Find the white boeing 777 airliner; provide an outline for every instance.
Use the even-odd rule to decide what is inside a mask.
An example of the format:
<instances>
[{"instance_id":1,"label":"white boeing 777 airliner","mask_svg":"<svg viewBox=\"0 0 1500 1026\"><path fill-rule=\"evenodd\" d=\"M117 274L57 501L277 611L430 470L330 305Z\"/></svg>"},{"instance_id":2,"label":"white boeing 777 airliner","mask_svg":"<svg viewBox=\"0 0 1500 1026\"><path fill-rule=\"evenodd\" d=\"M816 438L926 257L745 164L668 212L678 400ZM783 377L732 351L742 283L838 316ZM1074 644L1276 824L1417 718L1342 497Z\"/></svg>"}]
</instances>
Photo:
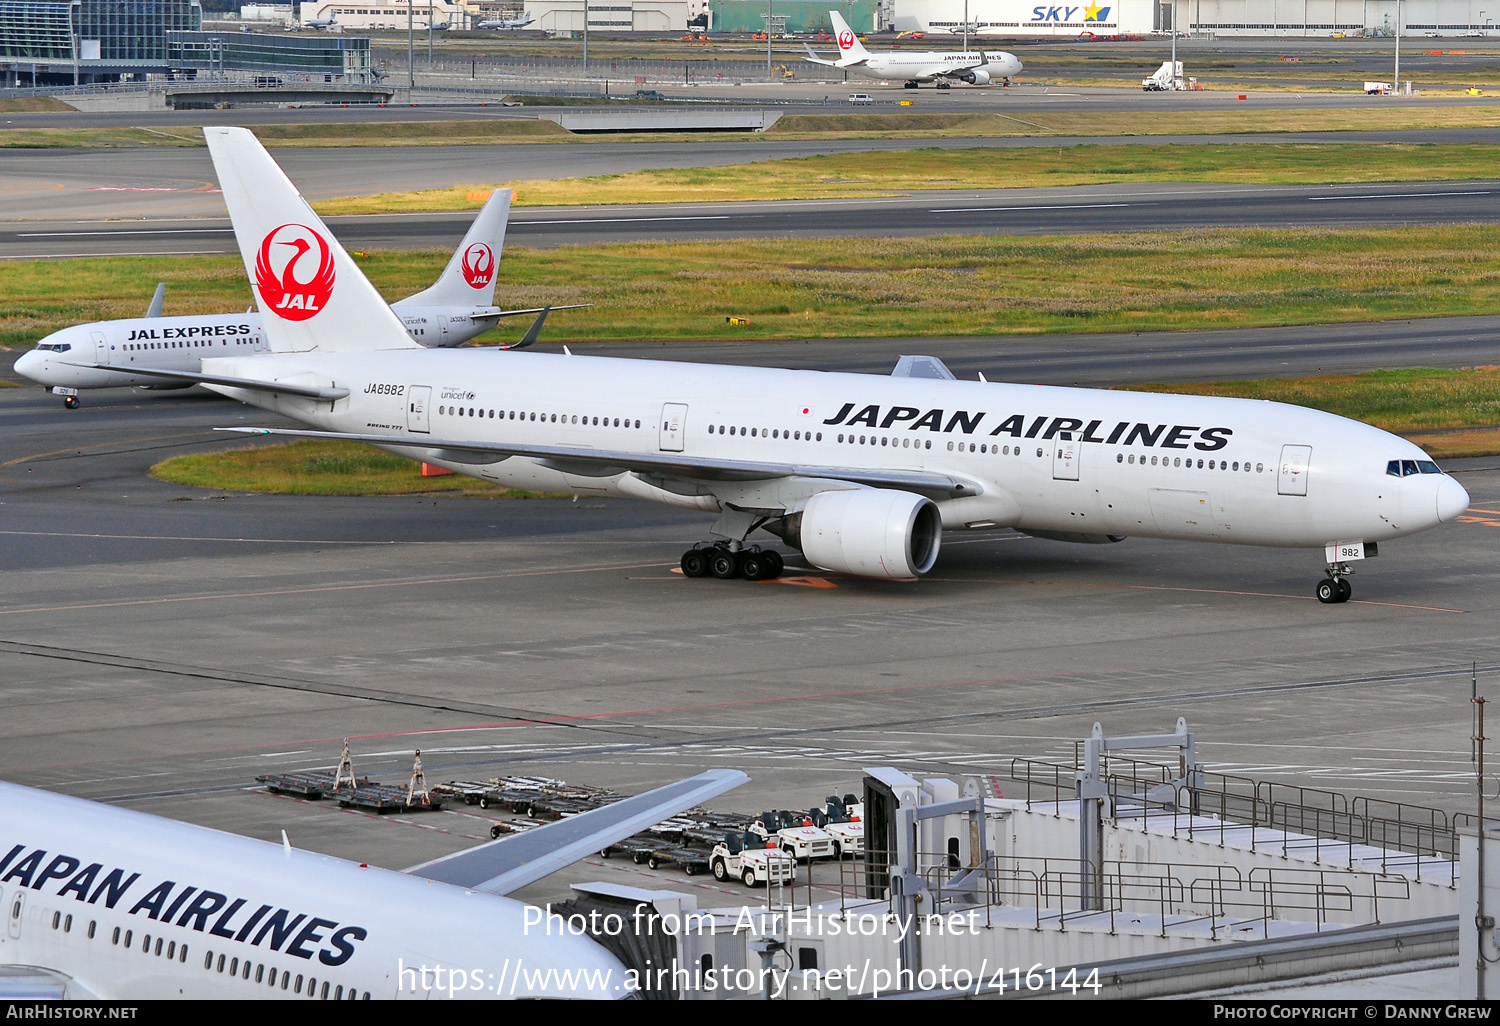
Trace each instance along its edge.
<instances>
[{"instance_id":1,"label":"white boeing 777 airliner","mask_svg":"<svg viewBox=\"0 0 1500 1026\"><path fill-rule=\"evenodd\" d=\"M289 998L339 1000L382 998L623 998L634 989L623 965L592 940L552 925L539 910L503 895L745 782L743 772L713 770L546 826L513 835L397 873L258 840L6 783L0 790L0 999Z\"/></svg>"},{"instance_id":2,"label":"white boeing 777 airliner","mask_svg":"<svg viewBox=\"0 0 1500 1026\"><path fill-rule=\"evenodd\" d=\"M257 313L161 316L164 285L159 285L145 317L79 324L51 333L15 362L15 371L63 396L68 408L78 408L78 391L135 386L160 389L189 388L195 381L131 375L135 365L198 372L204 358L265 352L267 347L261 318ZM512 196L511 190L496 190L481 210L437 281L429 288L391 305L414 340L425 347L459 346L495 327L501 318L540 313L540 309L505 310L492 306ZM330 264L315 273L332 273Z\"/></svg>"},{"instance_id":3,"label":"white boeing 777 airliner","mask_svg":"<svg viewBox=\"0 0 1500 1026\"><path fill-rule=\"evenodd\" d=\"M717 514L716 544L684 553L681 569L691 576L764 578L780 572L780 556L742 544L756 528L777 534L824 570L881 578L912 579L933 567L944 529L1008 527L1042 537L1085 542L1117 541L1128 535L1323 549L1328 567L1316 593L1324 603L1348 600L1350 563L1376 554L1377 545L1452 520L1467 507L1467 492L1412 443L1374 427L1309 409L1250 400L958 381L935 359L907 356L890 377L546 354L421 349L252 135L243 129L208 128L208 141L249 274L302 282L315 317L284 317L264 284L257 288L272 354L209 360L195 379L245 402L284 414L314 430L249 429L271 434L352 439L513 487L641 498ZM336 270L323 282L309 273L317 263L277 245L289 223L328 248Z\"/></svg>"},{"instance_id":4,"label":"white boeing 777 airliner","mask_svg":"<svg viewBox=\"0 0 1500 1026\"><path fill-rule=\"evenodd\" d=\"M1008 85L1012 77L1021 71L1022 63L1015 55L1002 51L953 52L949 51L910 51L874 53L866 49L838 11L829 11L841 56L831 61L818 57L808 45L806 61L853 71L865 76L883 80L905 80L905 88L917 88L921 82L935 82L938 89L948 89L953 82L984 86L998 79Z\"/></svg>"}]
</instances>

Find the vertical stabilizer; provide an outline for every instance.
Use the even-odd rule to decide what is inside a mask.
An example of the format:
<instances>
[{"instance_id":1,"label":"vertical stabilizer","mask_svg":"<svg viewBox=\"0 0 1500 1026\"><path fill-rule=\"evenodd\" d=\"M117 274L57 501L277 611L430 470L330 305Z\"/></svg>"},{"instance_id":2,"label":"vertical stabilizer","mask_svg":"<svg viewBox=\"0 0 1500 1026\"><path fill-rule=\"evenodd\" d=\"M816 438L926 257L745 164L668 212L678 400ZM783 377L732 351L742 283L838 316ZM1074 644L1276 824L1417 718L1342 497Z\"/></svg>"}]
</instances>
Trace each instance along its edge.
<instances>
[{"instance_id":1,"label":"vertical stabilizer","mask_svg":"<svg viewBox=\"0 0 1500 1026\"><path fill-rule=\"evenodd\" d=\"M204 131L242 256L264 324L269 348L274 352L325 352L403 349L419 347L389 306L254 136L242 128L208 127Z\"/></svg>"},{"instance_id":2,"label":"vertical stabilizer","mask_svg":"<svg viewBox=\"0 0 1500 1026\"><path fill-rule=\"evenodd\" d=\"M838 11L830 11L830 17L835 30L835 38L840 51L839 64L845 66L858 63L869 58L870 54Z\"/></svg>"},{"instance_id":3,"label":"vertical stabilizer","mask_svg":"<svg viewBox=\"0 0 1500 1026\"><path fill-rule=\"evenodd\" d=\"M483 207L437 282L429 288L401 301L400 306L485 307L492 306L512 198L511 189L495 190Z\"/></svg>"}]
</instances>

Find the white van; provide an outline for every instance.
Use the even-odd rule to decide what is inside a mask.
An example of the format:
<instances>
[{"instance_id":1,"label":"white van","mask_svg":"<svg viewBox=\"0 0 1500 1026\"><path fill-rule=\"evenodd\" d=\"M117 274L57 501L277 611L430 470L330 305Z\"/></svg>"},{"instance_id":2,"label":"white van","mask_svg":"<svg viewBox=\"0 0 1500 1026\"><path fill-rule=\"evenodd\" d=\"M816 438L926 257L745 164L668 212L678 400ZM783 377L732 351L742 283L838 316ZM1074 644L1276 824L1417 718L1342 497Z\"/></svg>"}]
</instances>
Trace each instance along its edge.
<instances>
[{"instance_id":1,"label":"white van","mask_svg":"<svg viewBox=\"0 0 1500 1026\"><path fill-rule=\"evenodd\" d=\"M849 95L848 102L852 104L871 104L874 102L871 96L866 93L854 93Z\"/></svg>"}]
</instances>

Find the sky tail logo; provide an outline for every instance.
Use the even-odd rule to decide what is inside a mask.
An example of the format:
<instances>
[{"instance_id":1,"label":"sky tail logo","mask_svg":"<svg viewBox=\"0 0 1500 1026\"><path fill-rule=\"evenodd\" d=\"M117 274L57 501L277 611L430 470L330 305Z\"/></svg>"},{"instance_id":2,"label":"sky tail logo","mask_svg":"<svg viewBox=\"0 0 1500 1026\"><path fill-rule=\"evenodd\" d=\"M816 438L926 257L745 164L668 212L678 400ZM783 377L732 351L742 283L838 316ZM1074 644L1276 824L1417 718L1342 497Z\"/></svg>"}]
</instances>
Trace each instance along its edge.
<instances>
[{"instance_id":1,"label":"sky tail logo","mask_svg":"<svg viewBox=\"0 0 1500 1026\"><path fill-rule=\"evenodd\" d=\"M988 427L995 420L985 411L944 410L870 404L862 406L848 401L834 416L823 421L826 426L853 428L925 430L937 433L961 432L965 435L1007 436L1016 439L1075 440L1113 445L1156 447L1172 449L1195 449L1210 453L1226 447L1233 432L1230 428L1140 423L1124 421L1107 424L1104 420L1014 413L999 419L993 428Z\"/></svg>"},{"instance_id":2,"label":"sky tail logo","mask_svg":"<svg viewBox=\"0 0 1500 1026\"><path fill-rule=\"evenodd\" d=\"M1112 7L1091 4L1086 6L1050 5L1040 5L1032 8L1030 22L1054 23L1063 24L1081 21L1091 23L1109 23Z\"/></svg>"}]
</instances>

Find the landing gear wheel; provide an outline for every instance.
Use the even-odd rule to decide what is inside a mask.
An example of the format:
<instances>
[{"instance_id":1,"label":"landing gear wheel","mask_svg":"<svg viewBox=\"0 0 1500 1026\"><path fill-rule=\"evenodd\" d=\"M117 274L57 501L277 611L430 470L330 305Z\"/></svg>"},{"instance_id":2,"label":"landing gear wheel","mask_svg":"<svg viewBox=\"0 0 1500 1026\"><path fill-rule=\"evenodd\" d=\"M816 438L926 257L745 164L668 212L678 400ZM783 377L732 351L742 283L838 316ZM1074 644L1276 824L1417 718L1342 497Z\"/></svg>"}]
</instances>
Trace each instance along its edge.
<instances>
[{"instance_id":1,"label":"landing gear wheel","mask_svg":"<svg viewBox=\"0 0 1500 1026\"><path fill-rule=\"evenodd\" d=\"M1339 593L1337 600L1340 603L1348 601L1352 595L1352 587L1346 578L1339 578L1337 582Z\"/></svg>"},{"instance_id":2,"label":"landing gear wheel","mask_svg":"<svg viewBox=\"0 0 1500 1026\"><path fill-rule=\"evenodd\" d=\"M684 576L691 578L701 578L709 575L710 569L710 551L695 547L682 555L680 562L680 566Z\"/></svg>"},{"instance_id":3,"label":"landing gear wheel","mask_svg":"<svg viewBox=\"0 0 1500 1026\"><path fill-rule=\"evenodd\" d=\"M762 554L767 560L770 566L770 570L765 579L773 579L779 577L782 573L784 569L784 560L780 553L773 550L768 550Z\"/></svg>"},{"instance_id":4,"label":"landing gear wheel","mask_svg":"<svg viewBox=\"0 0 1500 1026\"><path fill-rule=\"evenodd\" d=\"M713 577L722 580L734 579L740 575L740 561L736 554L725 550L719 550L712 555L709 561L709 570Z\"/></svg>"},{"instance_id":5,"label":"landing gear wheel","mask_svg":"<svg viewBox=\"0 0 1500 1026\"><path fill-rule=\"evenodd\" d=\"M940 90L946 90L951 88L951 85L948 83L939 81L941 82L936 83L936 88Z\"/></svg>"},{"instance_id":6,"label":"landing gear wheel","mask_svg":"<svg viewBox=\"0 0 1500 1026\"><path fill-rule=\"evenodd\" d=\"M769 574L770 566L769 561L765 558L765 554L757 551L745 551L739 555L740 575L747 581L758 581L766 579L773 575Z\"/></svg>"},{"instance_id":7,"label":"landing gear wheel","mask_svg":"<svg viewBox=\"0 0 1500 1026\"><path fill-rule=\"evenodd\" d=\"M908 89L918 89L918 82L909 81L904 83L903 88Z\"/></svg>"},{"instance_id":8,"label":"landing gear wheel","mask_svg":"<svg viewBox=\"0 0 1500 1026\"><path fill-rule=\"evenodd\" d=\"M1340 602L1341 589L1338 581L1332 578L1326 578L1318 582L1315 591L1316 596L1321 603L1328 604L1334 604Z\"/></svg>"},{"instance_id":9,"label":"landing gear wheel","mask_svg":"<svg viewBox=\"0 0 1500 1026\"><path fill-rule=\"evenodd\" d=\"M70 409L75 409L79 407L79 399L75 396L66 396L64 399L65 408Z\"/></svg>"}]
</instances>

